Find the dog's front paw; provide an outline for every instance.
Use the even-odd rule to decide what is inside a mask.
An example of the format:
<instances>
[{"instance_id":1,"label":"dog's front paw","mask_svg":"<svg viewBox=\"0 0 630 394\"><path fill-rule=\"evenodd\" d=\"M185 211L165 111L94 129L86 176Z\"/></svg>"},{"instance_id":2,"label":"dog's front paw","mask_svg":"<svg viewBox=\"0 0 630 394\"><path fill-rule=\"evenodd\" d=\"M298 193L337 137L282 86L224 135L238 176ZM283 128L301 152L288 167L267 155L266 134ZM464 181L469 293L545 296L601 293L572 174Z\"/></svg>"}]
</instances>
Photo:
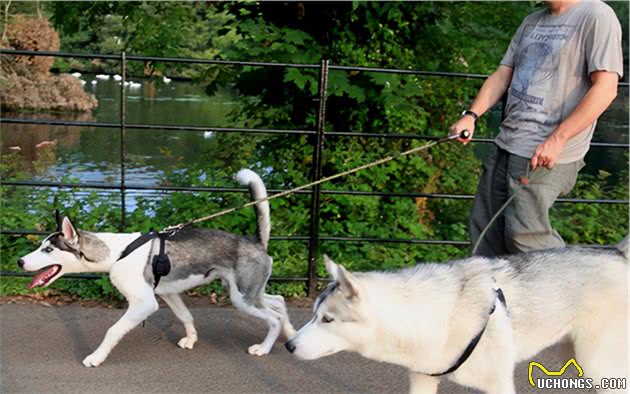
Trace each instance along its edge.
<instances>
[{"instance_id":1,"label":"dog's front paw","mask_svg":"<svg viewBox=\"0 0 630 394\"><path fill-rule=\"evenodd\" d=\"M248 353L252 355L262 356L265 355L269 353L271 349L270 347L264 346L261 344L254 344L256 345L251 345L248 349Z\"/></svg>"},{"instance_id":2,"label":"dog's front paw","mask_svg":"<svg viewBox=\"0 0 630 394\"><path fill-rule=\"evenodd\" d=\"M192 335L190 336L184 337L178 342L178 346L183 349L192 349L197 340L198 339L196 335Z\"/></svg>"},{"instance_id":3,"label":"dog's front paw","mask_svg":"<svg viewBox=\"0 0 630 394\"><path fill-rule=\"evenodd\" d=\"M100 365L105 359L107 355L103 355L96 352L94 352L85 358L82 362L84 366L89 367L96 367Z\"/></svg>"}]
</instances>

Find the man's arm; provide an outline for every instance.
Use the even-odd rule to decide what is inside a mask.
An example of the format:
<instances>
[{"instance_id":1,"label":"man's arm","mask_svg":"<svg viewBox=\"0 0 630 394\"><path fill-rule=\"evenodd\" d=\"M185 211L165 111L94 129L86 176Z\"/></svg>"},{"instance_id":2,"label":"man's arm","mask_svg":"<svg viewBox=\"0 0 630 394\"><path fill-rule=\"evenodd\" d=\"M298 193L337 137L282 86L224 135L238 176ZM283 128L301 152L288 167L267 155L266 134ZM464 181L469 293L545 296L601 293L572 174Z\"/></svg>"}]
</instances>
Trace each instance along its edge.
<instances>
[{"instance_id":1,"label":"man's arm","mask_svg":"<svg viewBox=\"0 0 630 394\"><path fill-rule=\"evenodd\" d=\"M590 76L592 85L575 109L554 131L543 143L539 145L531 159L531 167L534 169L541 165L551 168L555 165L567 141L578 134L595 121L608 107L617 95L618 74L616 72L600 71L594 71Z\"/></svg>"},{"instance_id":2,"label":"man's arm","mask_svg":"<svg viewBox=\"0 0 630 394\"><path fill-rule=\"evenodd\" d=\"M511 81L513 68L505 65L500 65L494 73L488 77L482 86L471 107L470 110L480 116L486 112L498 102L507 90ZM457 134L464 130L469 130L472 136L467 139L457 139L464 144L468 143L471 139L475 129L475 120L472 116L466 115L461 118L450 127L450 133Z\"/></svg>"}]
</instances>

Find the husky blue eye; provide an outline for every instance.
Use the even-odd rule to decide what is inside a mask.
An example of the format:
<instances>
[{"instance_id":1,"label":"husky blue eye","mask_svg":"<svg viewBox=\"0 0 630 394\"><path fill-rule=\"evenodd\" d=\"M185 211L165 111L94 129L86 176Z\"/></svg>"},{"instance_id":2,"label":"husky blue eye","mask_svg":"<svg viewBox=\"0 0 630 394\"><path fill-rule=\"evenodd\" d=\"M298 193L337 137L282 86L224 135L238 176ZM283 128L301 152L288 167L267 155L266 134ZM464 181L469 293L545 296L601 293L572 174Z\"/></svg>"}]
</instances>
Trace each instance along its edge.
<instances>
[{"instance_id":1,"label":"husky blue eye","mask_svg":"<svg viewBox=\"0 0 630 394\"><path fill-rule=\"evenodd\" d=\"M47 247L42 250L42 251L46 253L48 253L52 252L53 249L51 247Z\"/></svg>"},{"instance_id":2,"label":"husky blue eye","mask_svg":"<svg viewBox=\"0 0 630 394\"><path fill-rule=\"evenodd\" d=\"M323 316L322 317L322 323L330 323L334 321L334 318L330 318L325 315Z\"/></svg>"}]
</instances>

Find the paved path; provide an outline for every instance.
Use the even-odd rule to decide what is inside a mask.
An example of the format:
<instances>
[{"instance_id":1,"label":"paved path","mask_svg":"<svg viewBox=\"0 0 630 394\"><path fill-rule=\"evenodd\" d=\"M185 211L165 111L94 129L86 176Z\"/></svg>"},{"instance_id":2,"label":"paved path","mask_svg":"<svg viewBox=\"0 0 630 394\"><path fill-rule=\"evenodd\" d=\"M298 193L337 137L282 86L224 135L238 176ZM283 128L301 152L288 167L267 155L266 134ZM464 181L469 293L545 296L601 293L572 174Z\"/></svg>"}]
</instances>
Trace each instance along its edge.
<instances>
[{"instance_id":1,"label":"paved path","mask_svg":"<svg viewBox=\"0 0 630 394\"><path fill-rule=\"evenodd\" d=\"M163 307L148 319L145 328L138 327L126 336L99 368L84 368L80 361L97 347L108 328L124 311L99 307L87 308L76 305L57 307L46 307L33 304L17 305L0 305L0 393L26 392L49 393L140 393L151 392L174 393L202 392L227 393L338 393L343 392L366 393L403 393L407 391L407 377L404 368L368 360L356 355L338 354L321 360L306 362L295 359L280 344L276 344L271 354L260 358L246 354L247 346L259 341L266 331L263 323L243 316L232 308L201 306L191 308L199 333L199 340L192 351L180 349L175 344L183 334L183 328L168 309ZM308 319L311 310L304 308L291 308L289 313L297 328ZM520 365L517 370L518 393L530 391L526 375L527 365ZM439 393L478 393L445 381L440 387ZM550 366L564 362L556 349L545 357Z\"/></svg>"}]
</instances>

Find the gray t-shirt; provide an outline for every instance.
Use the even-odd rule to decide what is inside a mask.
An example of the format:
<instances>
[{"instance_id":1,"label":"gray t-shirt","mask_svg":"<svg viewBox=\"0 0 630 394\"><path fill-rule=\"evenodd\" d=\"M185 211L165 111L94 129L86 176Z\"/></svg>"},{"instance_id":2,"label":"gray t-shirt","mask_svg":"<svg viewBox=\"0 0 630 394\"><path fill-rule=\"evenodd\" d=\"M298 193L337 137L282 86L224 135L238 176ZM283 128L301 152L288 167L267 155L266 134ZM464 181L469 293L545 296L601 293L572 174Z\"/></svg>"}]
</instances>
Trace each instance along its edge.
<instances>
[{"instance_id":1,"label":"gray t-shirt","mask_svg":"<svg viewBox=\"0 0 630 394\"><path fill-rule=\"evenodd\" d=\"M513 67L513 74L508 93L506 116L500 127L500 132L495 141L498 146L516 155L531 158L537 148L573 111L591 86L590 74L595 71L616 72L621 79L623 72L623 59L621 43L621 27L613 10L601 1L586 1L575 5L560 15L553 16L546 7L526 17L514 36L501 64ZM596 121L567 142L557 163L570 163L582 159L588 151L595 126Z\"/></svg>"}]
</instances>

